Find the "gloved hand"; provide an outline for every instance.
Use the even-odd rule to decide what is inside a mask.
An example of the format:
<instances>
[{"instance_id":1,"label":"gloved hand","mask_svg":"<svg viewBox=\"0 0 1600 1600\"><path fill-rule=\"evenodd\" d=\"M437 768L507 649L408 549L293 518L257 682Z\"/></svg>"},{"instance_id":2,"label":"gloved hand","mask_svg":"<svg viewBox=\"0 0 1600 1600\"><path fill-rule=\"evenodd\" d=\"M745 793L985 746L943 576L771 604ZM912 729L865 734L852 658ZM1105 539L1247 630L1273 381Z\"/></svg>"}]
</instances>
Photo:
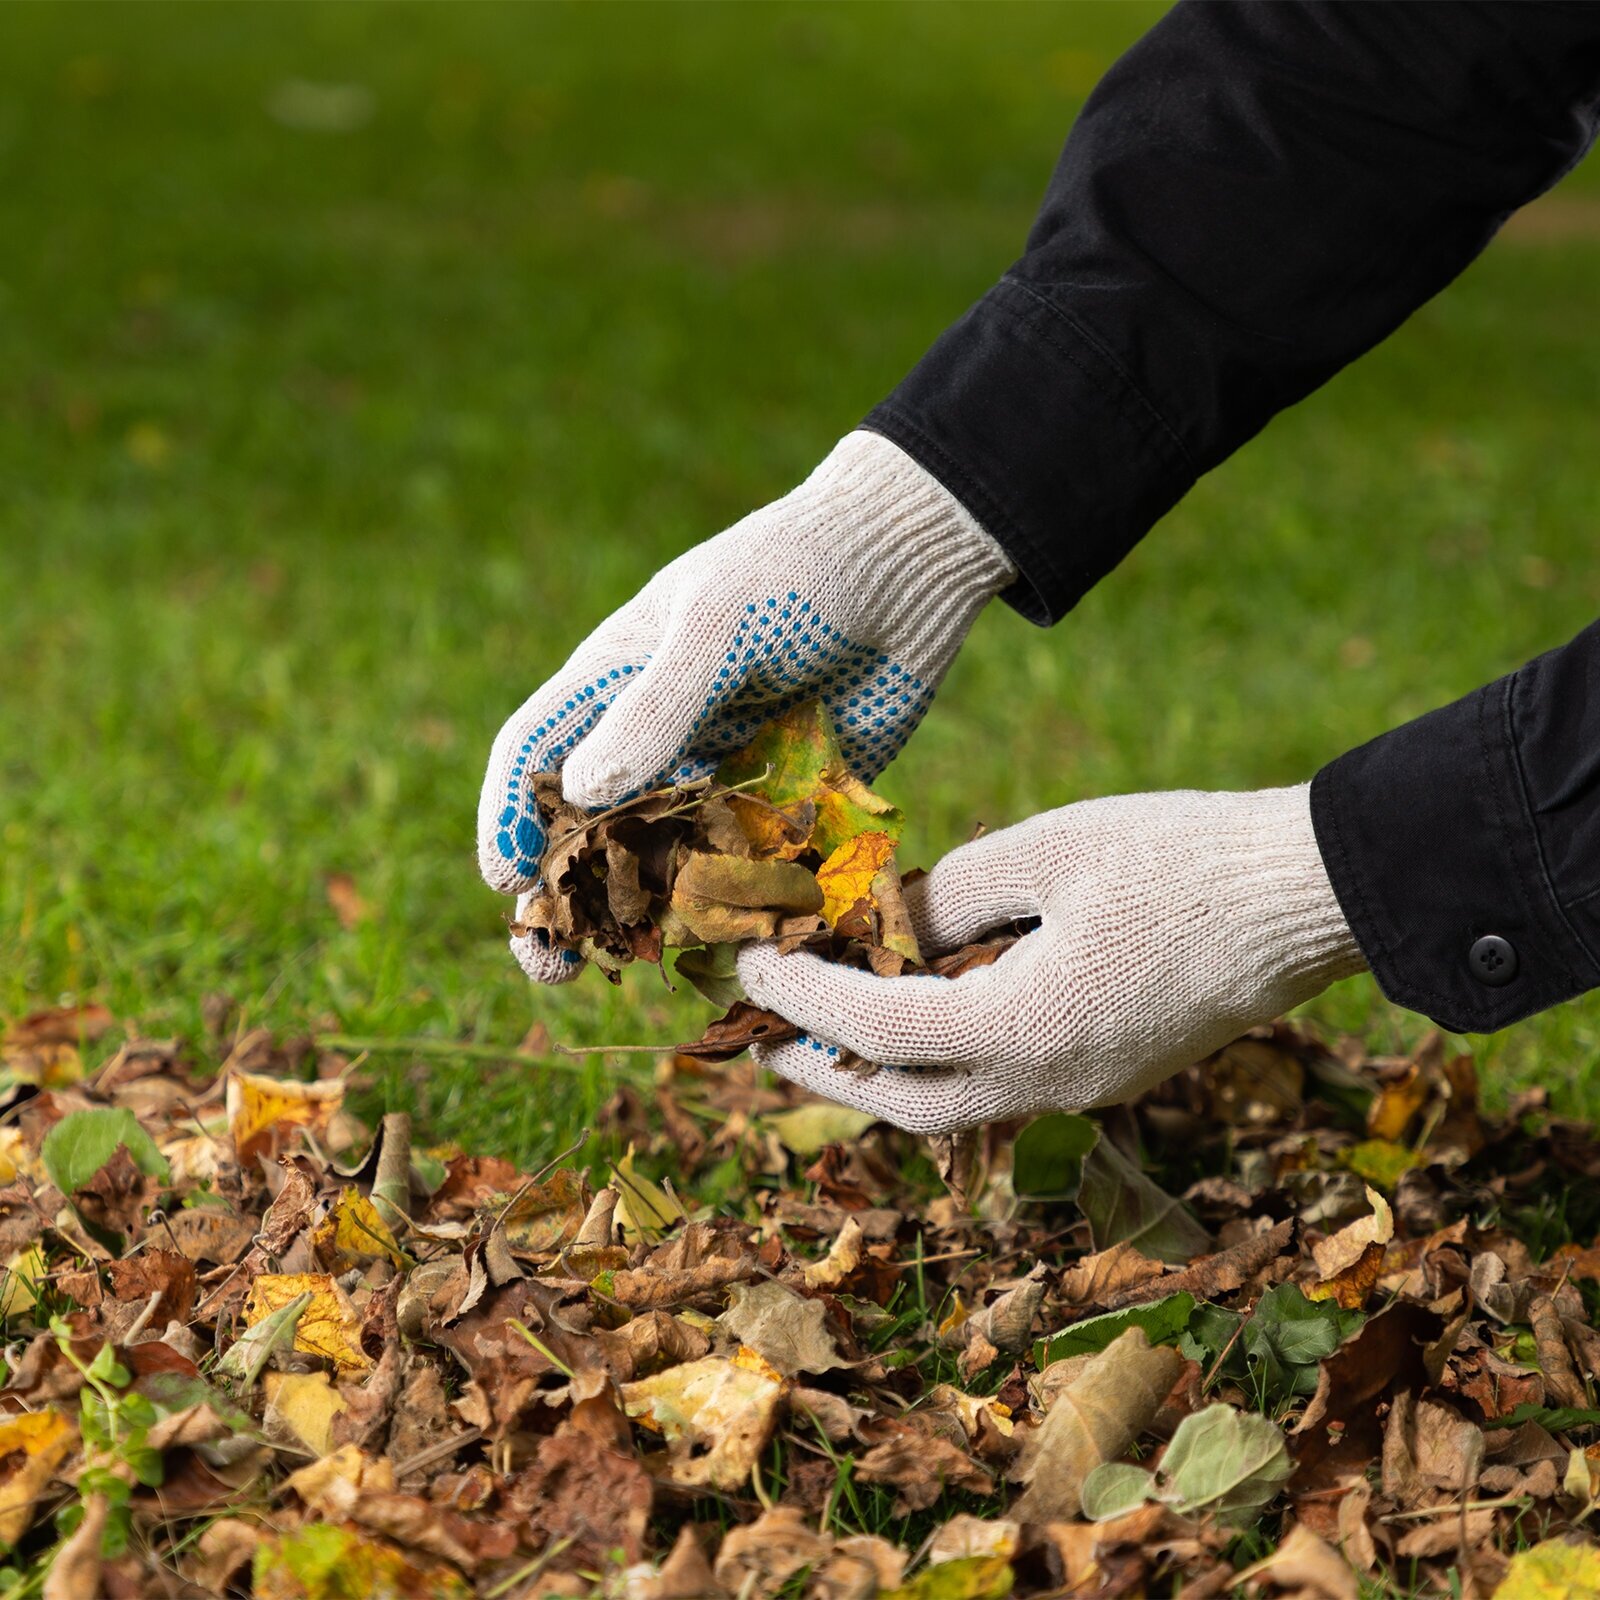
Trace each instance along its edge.
<instances>
[{"instance_id":1,"label":"gloved hand","mask_svg":"<svg viewBox=\"0 0 1600 1600\"><path fill-rule=\"evenodd\" d=\"M1309 815L1309 786L1244 793L1170 792L1090 800L1044 814L956 849L905 891L914 929L926 954L953 949L1015 918L1042 919L995 963L957 977L883 978L768 945L750 945L739 956L739 975L750 998L808 1031L797 1041L756 1050L763 1064L828 1098L855 1106L911 1131L940 1132L1048 1109L1086 1109L1127 1099L1365 966L1323 867ZM884 1068L868 1076L852 1075L833 1064L840 1045Z\"/></svg>"},{"instance_id":2,"label":"gloved hand","mask_svg":"<svg viewBox=\"0 0 1600 1600\"><path fill-rule=\"evenodd\" d=\"M827 704L837 725L842 752L854 772L870 781L898 752L920 720L979 609L1016 575L1002 549L938 481L882 436L861 430L846 436L800 487L675 560L593 634L502 728L490 757L477 817L480 869L491 888L517 894L533 888L545 836L528 781L536 771L561 769L565 798L583 807L603 807L649 786L703 775L783 709L815 696ZM531 977L548 983L576 975L576 958L522 936L511 948Z\"/></svg>"}]
</instances>

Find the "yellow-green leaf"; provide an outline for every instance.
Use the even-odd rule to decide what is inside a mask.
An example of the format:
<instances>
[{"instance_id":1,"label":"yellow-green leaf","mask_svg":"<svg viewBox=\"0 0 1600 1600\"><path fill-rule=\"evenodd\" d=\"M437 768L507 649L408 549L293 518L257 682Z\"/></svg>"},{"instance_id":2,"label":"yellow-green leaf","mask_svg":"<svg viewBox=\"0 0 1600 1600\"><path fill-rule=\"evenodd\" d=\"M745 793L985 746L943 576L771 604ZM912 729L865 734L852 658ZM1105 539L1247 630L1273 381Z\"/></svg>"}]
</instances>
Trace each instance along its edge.
<instances>
[{"instance_id":1,"label":"yellow-green leaf","mask_svg":"<svg viewBox=\"0 0 1600 1600\"><path fill-rule=\"evenodd\" d=\"M1494 1592L1493 1600L1600 1600L1600 1548L1553 1539L1544 1541L1513 1556L1505 1576Z\"/></svg>"}]
</instances>

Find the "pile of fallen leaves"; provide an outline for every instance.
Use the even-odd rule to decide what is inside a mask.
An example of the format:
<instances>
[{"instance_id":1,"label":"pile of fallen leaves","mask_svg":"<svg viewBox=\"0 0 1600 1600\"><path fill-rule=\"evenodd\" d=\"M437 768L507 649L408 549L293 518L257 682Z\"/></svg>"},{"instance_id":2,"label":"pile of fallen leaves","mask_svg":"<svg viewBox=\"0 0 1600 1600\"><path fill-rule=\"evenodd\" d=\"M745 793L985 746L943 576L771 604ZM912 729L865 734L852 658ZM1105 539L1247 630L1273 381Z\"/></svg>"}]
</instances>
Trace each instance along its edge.
<instances>
[{"instance_id":1,"label":"pile of fallen leaves","mask_svg":"<svg viewBox=\"0 0 1600 1600\"><path fill-rule=\"evenodd\" d=\"M514 930L580 956L614 981L633 960L663 964L667 950L675 950L674 971L728 1012L682 1052L707 1060L727 1060L758 1040L774 1043L797 1033L783 1018L748 1003L737 981L734 958L741 942L772 939L785 953L802 948L894 978L915 969L950 977L995 960L1015 939L1009 931L925 963L906 910L896 852L904 814L849 773L827 708L811 700L764 724L745 748L725 759L712 777L652 791L595 815L565 802L559 774L536 774L531 782L547 828L540 885L523 906Z\"/></svg>"},{"instance_id":2,"label":"pile of fallen leaves","mask_svg":"<svg viewBox=\"0 0 1600 1600\"><path fill-rule=\"evenodd\" d=\"M93 1007L24 1018L5 1035L0 1153L0 1303L6 1338L0 1433L0 1594L78 1600L93 1596L430 1597L966 1597L1247 1593L1338 1600L1364 1593L1529 1596L1595 1592L1600 1558L1588 1532L1600 1499L1600 1337L1592 1325L1600 1277L1600 1140L1526 1096L1497 1118L1479 1108L1471 1061L1432 1039L1408 1059L1376 1059L1281 1026L1250 1036L1103 1121L1062 1114L984 1134L948 1194L915 1140L764 1082L747 1061L720 1070L678 1055L615 1096L593 1141L540 1171L425 1143L399 1115L364 1129L346 1100L362 1069L331 1050L226 1028L194 1043L144 1039Z\"/></svg>"}]
</instances>

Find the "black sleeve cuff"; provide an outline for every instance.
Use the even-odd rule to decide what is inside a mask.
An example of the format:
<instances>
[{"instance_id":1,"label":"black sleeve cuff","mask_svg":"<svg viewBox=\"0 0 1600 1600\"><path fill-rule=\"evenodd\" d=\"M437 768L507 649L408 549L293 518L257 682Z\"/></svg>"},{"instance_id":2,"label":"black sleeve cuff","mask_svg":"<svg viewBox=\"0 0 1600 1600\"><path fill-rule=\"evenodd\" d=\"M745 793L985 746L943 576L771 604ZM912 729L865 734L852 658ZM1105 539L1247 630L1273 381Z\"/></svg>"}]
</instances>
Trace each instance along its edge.
<instances>
[{"instance_id":1,"label":"black sleeve cuff","mask_svg":"<svg viewBox=\"0 0 1600 1600\"><path fill-rule=\"evenodd\" d=\"M1490 1032L1600 985L1600 859L1572 848L1592 828L1600 803L1592 770L1600 751L1597 696L1561 691L1593 688L1600 662L1599 626L1514 674L1341 756L1316 775L1311 791L1312 825L1345 916L1386 997L1456 1032Z\"/></svg>"},{"instance_id":2,"label":"black sleeve cuff","mask_svg":"<svg viewBox=\"0 0 1600 1600\"><path fill-rule=\"evenodd\" d=\"M1003 597L1029 620L1046 626L1062 617L1191 486L1196 475L1177 436L1084 326L1021 282L1006 278L943 335L894 393L867 416L863 426L890 439L941 481L1006 550L1020 575Z\"/></svg>"}]
</instances>

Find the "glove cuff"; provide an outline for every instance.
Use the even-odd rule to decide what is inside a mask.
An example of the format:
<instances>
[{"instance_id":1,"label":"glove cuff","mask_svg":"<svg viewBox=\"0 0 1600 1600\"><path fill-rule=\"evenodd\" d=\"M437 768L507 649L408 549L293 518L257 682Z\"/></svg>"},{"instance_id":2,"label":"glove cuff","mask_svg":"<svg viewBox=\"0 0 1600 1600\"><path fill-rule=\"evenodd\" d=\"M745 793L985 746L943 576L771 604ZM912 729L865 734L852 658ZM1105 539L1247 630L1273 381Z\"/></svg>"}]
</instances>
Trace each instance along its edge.
<instances>
[{"instance_id":1,"label":"glove cuff","mask_svg":"<svg viewBox=\"0 0 1600 1600\"><path fill-rule=\"evenodd\" d=\"M1250 796L1249 826L1237 869L1249 882L1250 901L1260 908L1258 926L1263 958L1309 998L1339 979L1367 969L1367 963L1343 913L1325 867L1311 822L1309 783L1291 787L1259 791Z\"/></svg>"},{"instance_id":2,"label":"glove cuff","mask_svg":"<svg viewBox=\"0 0 1600 1600\"><path fill-rule=\"evenodd\" d=\"M961 637L982 605L1016 580L1016 569L1003 549L953 494L903 450L878 433L859 429L845 436L785 503L804 501L817 536L830 542L836 562L844 552L845 581L850 587L877 596L875 611L884 639Z\"/></svg>"}]
</instances>

